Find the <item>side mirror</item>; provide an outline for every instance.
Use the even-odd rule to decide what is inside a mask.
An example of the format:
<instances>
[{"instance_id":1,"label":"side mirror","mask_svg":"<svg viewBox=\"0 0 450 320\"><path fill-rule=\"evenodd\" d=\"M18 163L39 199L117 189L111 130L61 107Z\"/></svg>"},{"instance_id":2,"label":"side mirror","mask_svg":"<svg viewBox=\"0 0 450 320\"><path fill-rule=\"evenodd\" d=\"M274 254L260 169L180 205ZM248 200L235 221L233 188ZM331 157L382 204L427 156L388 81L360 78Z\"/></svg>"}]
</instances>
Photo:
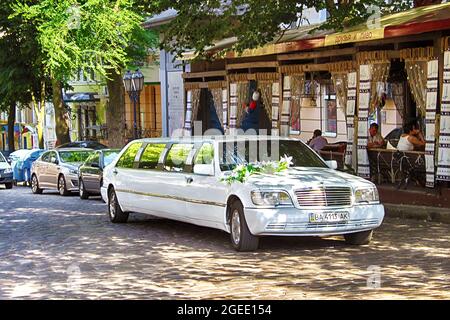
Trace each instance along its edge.
<instances>
[{"instance_id":1,"label":"side mirror","mask_svg":"<svg viewBox=\"0 0 450 320\"><path fill-rule=\"evenodd\" d=\"M7 159L6 159L8 164L11 165L12 161L12 159L8 157Z\"/></svg>"},{"instance_id":2,"label":"side mirror","mask_svg":"<svg viewBox=\"0 0 450 320\"><path fill-rule=\"evenodd\" d=\"M213 163L209 164L196 164L193 169L194 173L195 174L207 176L214 176L214 168Z\"/></svg>"},{"instance_id":3,"label":"side mirror","mask_svg":"<svg viewBox=\"0 0 450 320\"><path fill-rule=\"evenodd\" d=\"M336 160L327 160L329 161L325 161L329 168L333 169L334 170L338 169L338 165Z\"/></svg>"},{"instance_id":4,"label":"side mirror","mask_svg":"<svg viewBox=\"0 0 450 320\"><path fill-rule=\"evenodd\" d=\"M51 163L58 165L59 163L60 162L56 159L58 158L52 157L51 159Z\"/></svg>"}]
</instances>

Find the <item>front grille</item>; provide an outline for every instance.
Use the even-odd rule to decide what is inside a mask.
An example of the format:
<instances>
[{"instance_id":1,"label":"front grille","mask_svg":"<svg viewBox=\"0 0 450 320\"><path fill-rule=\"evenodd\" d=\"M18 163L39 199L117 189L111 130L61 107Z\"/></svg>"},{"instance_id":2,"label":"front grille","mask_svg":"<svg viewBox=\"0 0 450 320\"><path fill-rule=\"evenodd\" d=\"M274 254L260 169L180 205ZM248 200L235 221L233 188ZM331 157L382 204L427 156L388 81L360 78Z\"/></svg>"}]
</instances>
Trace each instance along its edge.
<instances>
[{"instance_id":1,"label":"front grille","mask_svg":"<svg viewBox=\"0 0 450 320\"><path fill-rule=\"evenodd\" d=\"M266 231L282 231L291 232L311 230L327 228L343 228L347 229L356 228L363 228L374 227L379 224L379 219L356 219L343 222L314 223L303 222L301 223L271 223L266 226Z\"/></svg>"},{"instance_id":2,"label":"front grille","mask_svg":"<svg viewBox=\"0 0 450 320\"><path fill-rule=\"evenodd\" d=\"M347 206L351 206L352 202L352 192L351 188L347 187L323 187L319 188L304 189L295 191L298 203L302 207L326 207Z\"/></svg>"}]
</instances>

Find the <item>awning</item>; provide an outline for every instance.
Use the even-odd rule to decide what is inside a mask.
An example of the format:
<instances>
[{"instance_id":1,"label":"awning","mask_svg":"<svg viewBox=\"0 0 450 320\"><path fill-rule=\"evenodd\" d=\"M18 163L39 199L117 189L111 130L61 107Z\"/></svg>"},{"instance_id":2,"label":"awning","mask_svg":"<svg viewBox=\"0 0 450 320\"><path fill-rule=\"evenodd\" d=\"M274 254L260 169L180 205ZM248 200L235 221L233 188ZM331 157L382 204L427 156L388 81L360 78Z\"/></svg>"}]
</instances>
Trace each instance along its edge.
<instances>
[{"instance_id":1,"label":"awning","mask_svg":"<svg viewBox=\"0 0 450 320\"><path fill-rule=\"evenodd\" d=\"M225 57L228 58L247 57L283 53L291 51L297 51L321 47L324 45L325 35L332 32L328 30L316 30L321 24L312 24L314 25L305 26L294 29L287 30L281 35L276 38L271 42L262 47L254 49L247 49L240 55L233 51L227 52ZM231 47L238 42L237 36L218 41L214 46L205 49L212 54ZM196 58L197 54L196 56L195 51L183 53L182 60L190 60Z\"/></svg>"},{"instance_id":2,"label":"awning","mask_svg":"<svg viewBox=\"0 0 450 320\"><path fill-rule=\"evenodd\" d=\"M93 102L100 101L100 99L98 93L94 92L81 92L77 93L64 93L63 97L63 101L66 103L72 103L89 102Z\"/></svg>"},{"instance_id":3,"label":"awning","mask_svg":"<svg viewBox=\"0 0 450 320\"><path fill-rule=\"evenodd\" d=\"M35 128L29 125L24 125L22 128L22 134L27 133L29 132L33 134L34 132L35 134Z\"/></svg>"},{"instance_id":4,"label":"awning","mask_svg":"<svg viewBox=\"0 0 450 320\"><path fill-rule=\"evenodd\" d=\"M231 51L226 54L224 58L231 58L256 56L286 53L342 44L369 41L417 34L441 30L450 29L450 3L445 3L441 4L433 5L415 8L402 12L381 17L378 25L373 25L373 28L369 28L365 23L347 29L341 32L336 33L331 30L317 30L310 32L321 25L313 25L289 30L272 42L260 48L245 50L240 56L238 53ZM237 42L237 38L233 37L219 41L213 46L205 49L212 54L221 50L232 47ZM194 52L188 52L184 54L182 59L187 60L194 59L196 56Z\"/></svg>"},{"instance_id":5,"label":"awning","mask_svg":"<svg viewBox=\"0 0 450 320\"><path fill-rule=\"evenodd\" d=\"M373 24L371 29L367 24L361 24L339 33L331 34L325 36L325 46L338 45L338 44L368 41L379 39L389 38L422 33L441 30L450 28L450 3L445 3L441 4L419 7L407 11L381 17L378 25Z\"/></svg>"}]
</instances>

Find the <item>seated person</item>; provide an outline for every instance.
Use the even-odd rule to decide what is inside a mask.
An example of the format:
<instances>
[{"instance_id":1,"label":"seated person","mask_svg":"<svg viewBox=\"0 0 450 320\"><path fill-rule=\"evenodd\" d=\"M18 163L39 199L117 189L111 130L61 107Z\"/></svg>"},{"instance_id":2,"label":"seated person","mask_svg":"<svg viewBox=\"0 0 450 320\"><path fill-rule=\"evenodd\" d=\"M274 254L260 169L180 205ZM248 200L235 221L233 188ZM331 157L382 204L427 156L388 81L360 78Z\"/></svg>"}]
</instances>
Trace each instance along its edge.
<instances>
[{"instance_id":1,"label":"seated person","mask_svg":"<svg viewBox=\"0 0 450 320\"><path fill-rule=\"evenodd\" d=\"M416 120L405 125L403 129L404 133L400 137L397 148L400 151L418 151L416 150L424 151L426 143L422 133L421 133L419 125Z\"/></svg>"},{"instance_id":2,"label":"seated person","mask_svg":"<svg viewBox=\"0 0 450 320\"><path fill-rule=\"evenodd\" d=\"M379 148L383 148L386 146L386 142L383 138L379 132L379 127L377 123L373 123L370 125L369 132L370 136L369 134L367 149Z\"/></svg>"},{"instance_id":3,"label":"seated person","mask_svg":"<svg viewBox=\"0 0 450 320\"><path fill-rule=\"evenodd\" d=\"M324 146L328 144L328 142L326 138L322 137L322 133L321 130L317 129L316 129L313 134L313 138L308 141L308 145L317 152L318 152L324 148Z\"/></svg>"}]
</instances>

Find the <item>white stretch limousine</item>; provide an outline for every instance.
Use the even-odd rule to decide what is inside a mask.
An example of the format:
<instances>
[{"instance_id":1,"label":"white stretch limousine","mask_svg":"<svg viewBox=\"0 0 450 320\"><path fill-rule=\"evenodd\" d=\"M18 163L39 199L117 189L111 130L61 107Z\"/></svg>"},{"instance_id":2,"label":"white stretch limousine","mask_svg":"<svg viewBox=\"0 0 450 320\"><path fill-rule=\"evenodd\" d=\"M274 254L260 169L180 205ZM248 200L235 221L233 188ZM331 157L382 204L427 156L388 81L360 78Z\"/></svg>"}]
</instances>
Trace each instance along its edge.
<instances>
[{"instance_id":1,"label":"white stretch limousine","mask_svg":"<svg viewBox=\"0 0 450 320\"><path fill-rule=\"evenodd\" d=\"M384 207L379 203L378 192L374 184L361 178L334 170L334 164L326 162L301 141L287 138L259 136L217 136L211 137L136 140L128 144L111 164L105 168L101 194L108 206L109 217L113 223L127 222L129 212L138 212L224 230L231 234L231 243L237 251L249 251L258 249L259 236L314 236L343 235L349 244L369 244L374 229L380 226L384 217ZM280 160L280 156L290 157L291 167L276 173L261 173L243 176L243 180L223 182L224 178L235 177L249 164L264 165L269 160Z\"/></svg>"}]
</instances>

